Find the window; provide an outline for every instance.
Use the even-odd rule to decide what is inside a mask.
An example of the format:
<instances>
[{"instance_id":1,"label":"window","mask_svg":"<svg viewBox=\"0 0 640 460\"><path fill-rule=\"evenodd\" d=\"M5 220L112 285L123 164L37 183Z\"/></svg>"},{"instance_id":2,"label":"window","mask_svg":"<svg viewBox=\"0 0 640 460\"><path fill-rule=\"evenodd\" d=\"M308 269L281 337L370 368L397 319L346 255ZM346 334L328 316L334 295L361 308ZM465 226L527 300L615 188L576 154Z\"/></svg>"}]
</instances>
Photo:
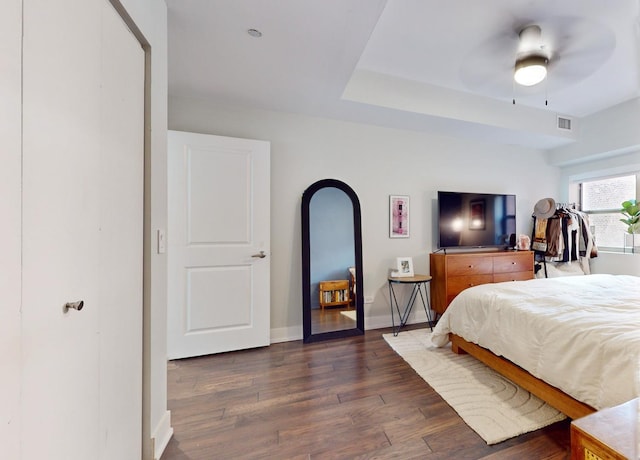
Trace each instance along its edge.
<instances>
[{"instance_id":1,"label":"window","mask_svg":"<svg viewBox=\"0 0 640 460\"><path fill-rule=\"evenodd\" d=\"M621 203L637 196L638 173L629 175L619 176L589 181L585 181L580 184L580 199L581 209L589 215L590 226L597 245L599 249L623 250L625 245L624 235L627 229L626 225L619 220L624 216L619 212L622 208Z\"/></svg>"}]
</instances>

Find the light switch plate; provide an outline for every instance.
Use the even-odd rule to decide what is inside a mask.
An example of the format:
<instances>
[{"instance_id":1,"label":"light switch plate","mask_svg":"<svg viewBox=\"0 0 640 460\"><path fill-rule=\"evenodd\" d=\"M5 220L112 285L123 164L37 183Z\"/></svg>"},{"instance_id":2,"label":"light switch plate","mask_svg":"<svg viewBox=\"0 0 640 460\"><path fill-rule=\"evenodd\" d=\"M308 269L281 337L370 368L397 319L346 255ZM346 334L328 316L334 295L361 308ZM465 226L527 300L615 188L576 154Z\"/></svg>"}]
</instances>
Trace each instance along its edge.
<instances>
[{"instance_id":1,"label":"light switch plate","mask_svg":"<svg viewBox=\"0 0 640 460\"><path fill-rule=\"evenodd\" d=\"M166 238L165 231L162 229L158 229L157 232L157 253L160 254L164 254L166 251Z\"/></svg>"}]
</instances>

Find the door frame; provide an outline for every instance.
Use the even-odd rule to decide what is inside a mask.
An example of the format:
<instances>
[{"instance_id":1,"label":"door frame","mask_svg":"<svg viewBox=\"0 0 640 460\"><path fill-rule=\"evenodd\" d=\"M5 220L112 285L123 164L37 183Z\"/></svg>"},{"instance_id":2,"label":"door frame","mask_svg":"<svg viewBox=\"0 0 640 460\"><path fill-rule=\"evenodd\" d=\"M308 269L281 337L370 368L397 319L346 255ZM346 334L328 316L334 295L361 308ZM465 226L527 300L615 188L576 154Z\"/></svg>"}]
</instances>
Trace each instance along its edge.
<instances>
[{"instance_id":1,"label":"door frame","mask_svg":"<svg viewBox=\"0 0 640 460\"><path fill-rule=\"evenodd\" d=\"M168 432L164 439L157 443L153 437L151 424L152 404L152 394L153 356L152 337L153 333L152 312L152 259L156 256L163 256L165 270L162 272L166 274L166 254L155 254L152 230L152 135L152 125L151 121L152 105L151 86L152 64L152 49L151 45L124 6L120 0L108 0L122 19L131 32L138 41L144 52L144 92L143 177L143 258L142 327L142 388L140 389L142 398L142 438L141 442L143 458L159 458L159 454L164 450L173 432L172 428L168 427ZM166 360L164 372L166 376Z\"/></svg>"}]
</instances>

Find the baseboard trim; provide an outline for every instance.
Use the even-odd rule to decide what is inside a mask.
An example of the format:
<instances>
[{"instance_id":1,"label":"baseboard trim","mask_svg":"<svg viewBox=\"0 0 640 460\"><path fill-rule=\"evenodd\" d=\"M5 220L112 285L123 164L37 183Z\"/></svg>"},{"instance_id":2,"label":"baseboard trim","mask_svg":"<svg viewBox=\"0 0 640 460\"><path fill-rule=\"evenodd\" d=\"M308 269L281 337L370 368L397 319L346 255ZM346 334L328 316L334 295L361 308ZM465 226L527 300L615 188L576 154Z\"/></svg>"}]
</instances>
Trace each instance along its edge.
<instances>
[{"instance_id":1,"label":"baseboard trim","mask_svg":"<svg viewBox=\"0 0 640 460\"><path fill-rule=\"evenodd\" d=\"M171 426L171 412L167 410L156 427L152 434L153 450L153 460L160 460L162 455L173 435L173 429Z\"/></svg>"},{"instance_id":2,"label":"baseboard trim","mask_svg":"<svg viewBox=\"0 0 640 460\"><path fill-rule=\"evenodd\" d=\"M365 317L365 330L392 327L391 312L387 314L369 317ZM412 313L408 319L407 324L424 323L428 321L427 317L422 308L418 309L415 305ZM396 314L395 321L395 325L397 328L399 319Z\"/></svg>"},{"instance_id":3,"label":"baseboard trim","mask_svg":"<svg viewBox=\"0 0 640 460\"><path fill-rule=\"evenodd\" d=\"M289 341L302 340L303 336L302 325L299 326L289 327L270 329L270 342L273 343L287 342Z\"/></svg>"},{"instance_id":4,"label":"baseboard trim","mask_svg":"<svg viewBox=\"0 0 640 460\"><path fill-rule=\"evenodd\" d=\"M270 343L276 343L293 341L298 340L302 340L303 336L302 330L302 326L293 326L295 327L275 328L270 330ZM386 314L374 316L365 316L365 331L369 330L386 328L392 326L390 312ZM414 305L414 310L406 324L422 323L427 322L426 314L423 313L423 310L418 310Z\"/></svg>"}]
</instances>

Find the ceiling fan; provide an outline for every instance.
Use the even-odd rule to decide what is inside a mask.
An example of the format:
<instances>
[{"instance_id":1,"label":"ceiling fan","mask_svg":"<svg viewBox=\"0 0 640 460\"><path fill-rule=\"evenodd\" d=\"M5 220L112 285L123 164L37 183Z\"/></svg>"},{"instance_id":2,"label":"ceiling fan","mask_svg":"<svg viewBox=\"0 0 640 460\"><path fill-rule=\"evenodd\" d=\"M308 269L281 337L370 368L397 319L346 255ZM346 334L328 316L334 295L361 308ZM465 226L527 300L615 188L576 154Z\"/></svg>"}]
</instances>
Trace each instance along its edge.
<instances>
[{"instance_id":1,"label":"ceiling fan","mask_svg":"<svg viewBox=\"0 0 640 460\"><path fill-rule=\"evenodd\" d=\"M523 94L533 94L542 91L552 92L577 83L592 74L601 67L614 50L616 41L614 33L608 26L590 19L571 16L541 17L537 19L523 19L513 21L516 25L491 34L472 49L463 60L459 71L460 79L467 88L476 93L499 98L512 99L515 83ZM531 79L518 82L519 74L530 75ZM543 85L537 84L545 80Z\"/></svg>"},{"instance_id":2,"label":"ceiling fan","mask_svg":"<svg viewBox=\"0 0 640 460\"><path fill-rule=\"evenodd\" d=\"M535 25L530 25L523 28L519 34L519 44L515 62L514 75L515 82L524 86L533 86L541 82L546 78L547 72L547 66L549 62L549 57L541 38L541 30L539 26Z\"/></svg>"}]
</instances>

